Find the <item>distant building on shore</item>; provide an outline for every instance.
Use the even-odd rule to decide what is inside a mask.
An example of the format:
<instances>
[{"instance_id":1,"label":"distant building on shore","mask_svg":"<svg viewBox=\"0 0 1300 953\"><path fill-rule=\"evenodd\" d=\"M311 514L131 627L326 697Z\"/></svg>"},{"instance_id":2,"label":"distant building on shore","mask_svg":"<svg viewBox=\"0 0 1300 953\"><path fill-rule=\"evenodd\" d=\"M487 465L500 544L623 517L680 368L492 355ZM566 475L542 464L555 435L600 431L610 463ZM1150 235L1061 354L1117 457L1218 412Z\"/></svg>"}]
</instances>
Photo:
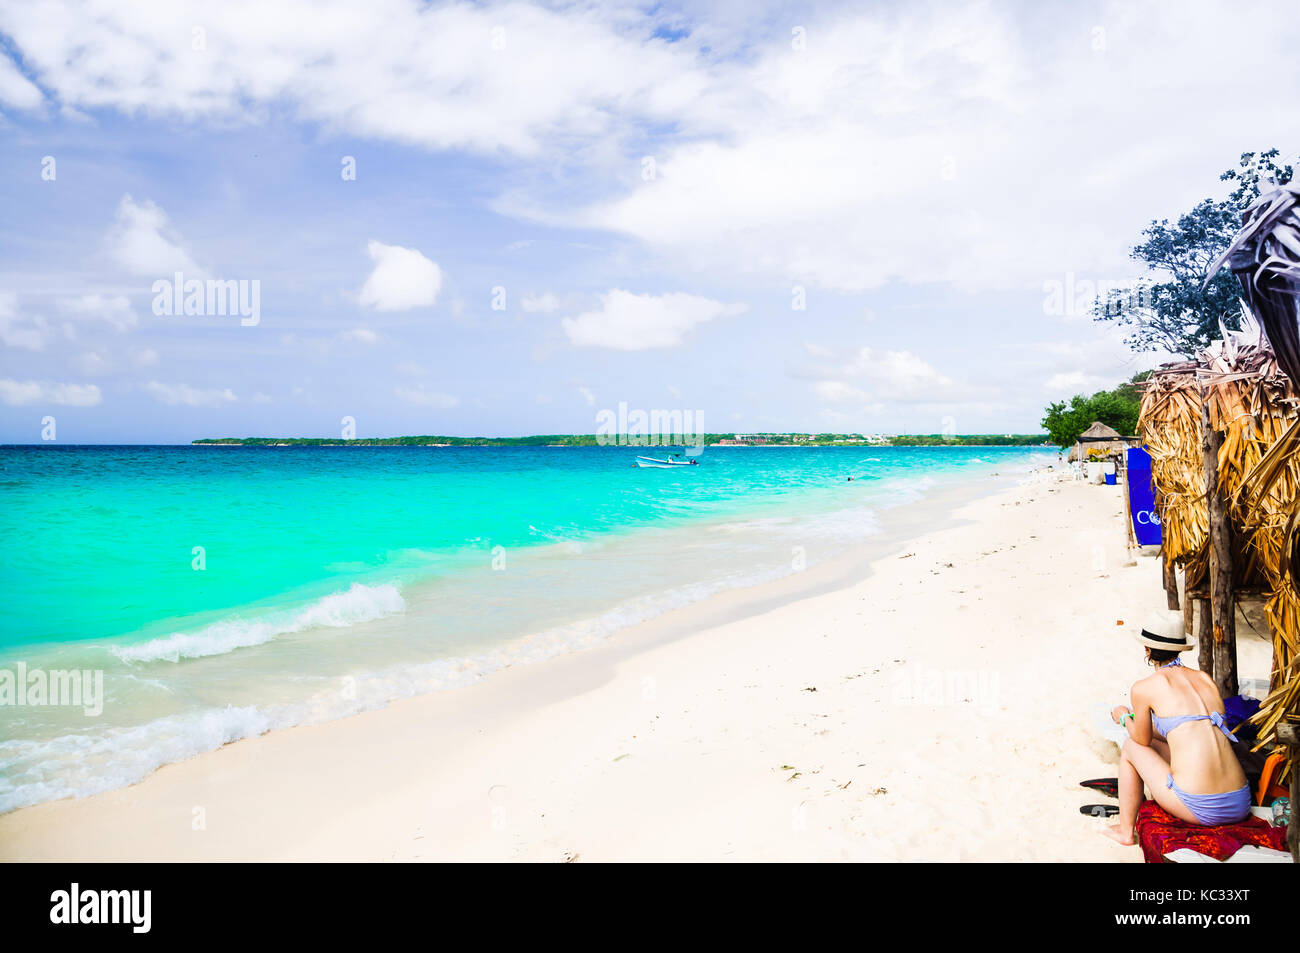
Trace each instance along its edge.
<instances>
[{"instance_id":1,"label":"distant building on shore","mask_svg":"<svg viewBox=\"0 0 1300 953\"><path fill-rule=\"evenodd\" d=\"M807 443L813 441L813 436L809 434L777 433L756 433L752 434L734 434L732 438L720 440L719 443L730 445L755 445Z\"/></svg>"}]
</instances>

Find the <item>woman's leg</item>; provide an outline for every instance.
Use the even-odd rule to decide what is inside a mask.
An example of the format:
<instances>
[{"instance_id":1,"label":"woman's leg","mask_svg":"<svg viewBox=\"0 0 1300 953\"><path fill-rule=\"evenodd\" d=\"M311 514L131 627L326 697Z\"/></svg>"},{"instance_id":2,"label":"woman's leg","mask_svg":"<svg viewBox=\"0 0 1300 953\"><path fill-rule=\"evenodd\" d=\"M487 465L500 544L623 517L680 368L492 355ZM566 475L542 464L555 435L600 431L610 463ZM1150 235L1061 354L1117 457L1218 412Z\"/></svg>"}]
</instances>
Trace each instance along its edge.
<instances>
[{"instance_id":1,"label":"woman's leg","mask_svg":"<svg viewBox=\"0 0 1300 953\"><path fill-rule=\"evenodd\" d=\"M1108 826L1103 833L1122 844L1128 846L1134 843L1134 825L1136 812L1143 799L1143 779L1130 757L1130 749L1140 747L1130 739L1126 739L1121 749L1118 767L1118 798L1120 811L1117 824Z\"/></svg>"},{"instance_id":2,"label":"woman's leg","mask_svg":"<svg viewBox=\"0 0 1300 953\"><path fill-rule=\"evenodd\" d=\"M1107 828L1104 833L1124 845L1132 845L1134 841L1134 827L1137 810L1143 799L1143 782L1153 798L1165 811L1181 819L1194 822L1196 818L1168 786L1169 761L1153 748L1140 745L1130 739L1122 747L1119 768L1119 788L1118 795L1120 811L1117 824Z\"/></svg>"}]
</instances>

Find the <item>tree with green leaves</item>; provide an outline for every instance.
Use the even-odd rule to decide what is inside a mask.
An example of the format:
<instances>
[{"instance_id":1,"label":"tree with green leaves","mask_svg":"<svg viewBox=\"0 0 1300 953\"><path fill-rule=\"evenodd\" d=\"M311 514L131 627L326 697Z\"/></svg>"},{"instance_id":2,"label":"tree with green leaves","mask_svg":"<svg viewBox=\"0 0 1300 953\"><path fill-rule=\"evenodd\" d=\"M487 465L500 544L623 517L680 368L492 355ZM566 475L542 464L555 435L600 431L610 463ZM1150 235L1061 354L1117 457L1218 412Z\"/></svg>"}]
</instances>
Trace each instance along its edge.
<instances>
[{"instance_id":1,"label":"tree with green leaves","mask_svg":"<svg viewBox=\"0 0 1300 953\"><path fill-rule=\"evenodd\" d=\"M1190 357L1220 336L1219 325L1238 330L1240 283L1229 270L1221 270L1206 288L1202 288L1206 270L1229 244L1241 225L1241 212L1263 191L1292 180L1293 166L1277 163L1279 149L1257 152L1242 153L1238 168L1226 170L1219 180L1236 183L1232 193L1224 200L1205 199L1173 223L1166 219L1154 221L1142 233L1145 240L1132 249L1131 257L1145 264L1156 276L1126 289L1110 290L1094 304L1093 317L1100 321L1112 321L1130 330L1124 342L1135 351L1163 351Z\"/></svg>"},{"instance_id":2,"label":"tree with green leaves","mask_svg":"<svg viewBox=\"0 0 1300 953\"><path fill-rule=\"evenodd\" d=\"M1107 425L1124 435L1135 434L1142 394L1136 385L1150 376L1150 370L1135 375L1131 380L1109 391L1099 391L1090 397L1076 394L1068 403L1064 401L1049 404L1042 422L1051 442L1062 447L1070 446L1095 420Z\"/></svg>"}]
</instances>

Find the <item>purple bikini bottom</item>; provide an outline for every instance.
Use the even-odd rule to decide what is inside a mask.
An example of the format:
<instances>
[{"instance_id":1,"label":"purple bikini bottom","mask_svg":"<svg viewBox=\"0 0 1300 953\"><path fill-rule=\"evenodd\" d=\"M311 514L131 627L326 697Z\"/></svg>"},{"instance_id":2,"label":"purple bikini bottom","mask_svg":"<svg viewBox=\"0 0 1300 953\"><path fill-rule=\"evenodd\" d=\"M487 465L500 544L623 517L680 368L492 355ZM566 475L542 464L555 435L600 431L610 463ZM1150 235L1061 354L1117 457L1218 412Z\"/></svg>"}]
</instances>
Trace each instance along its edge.
<instances>
[{"instance_id":1,"label":"purple bikini bottom","mask_svg":"<svg viewBox=\"0 0 1300 953\"><path fill-rule=\"evenodd\" d=\"M1167 787L1172 789L1202 825L1213 826L1236 823L1244 819L1250 814L1251 798L1249 784L1234 791L1210 794L1192 794L1184 791L1175 783L1171 773L1167 778Z\"/></svg>"}]
</instances>

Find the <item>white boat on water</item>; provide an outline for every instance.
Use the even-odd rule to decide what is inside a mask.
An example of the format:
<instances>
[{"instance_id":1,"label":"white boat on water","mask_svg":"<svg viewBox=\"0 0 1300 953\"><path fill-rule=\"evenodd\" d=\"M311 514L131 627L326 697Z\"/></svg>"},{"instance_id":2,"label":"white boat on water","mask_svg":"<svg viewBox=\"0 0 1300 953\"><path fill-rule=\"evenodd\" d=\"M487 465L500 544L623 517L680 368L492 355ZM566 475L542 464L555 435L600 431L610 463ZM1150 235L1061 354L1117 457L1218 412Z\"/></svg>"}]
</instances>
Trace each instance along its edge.
<instances>
[{"instance_id":1,"label":"white boat on water","mask_svg":"<svg viewBox=\"0 0 1300 953\"><path fill-rule=\"evenodd\" d=\"M698 465L696 461L692 460L688 461L680 460L652 458L649 457L637 456L635 466L643 468L667 468L691 466Z\"/></svg>"}]
</instances>

